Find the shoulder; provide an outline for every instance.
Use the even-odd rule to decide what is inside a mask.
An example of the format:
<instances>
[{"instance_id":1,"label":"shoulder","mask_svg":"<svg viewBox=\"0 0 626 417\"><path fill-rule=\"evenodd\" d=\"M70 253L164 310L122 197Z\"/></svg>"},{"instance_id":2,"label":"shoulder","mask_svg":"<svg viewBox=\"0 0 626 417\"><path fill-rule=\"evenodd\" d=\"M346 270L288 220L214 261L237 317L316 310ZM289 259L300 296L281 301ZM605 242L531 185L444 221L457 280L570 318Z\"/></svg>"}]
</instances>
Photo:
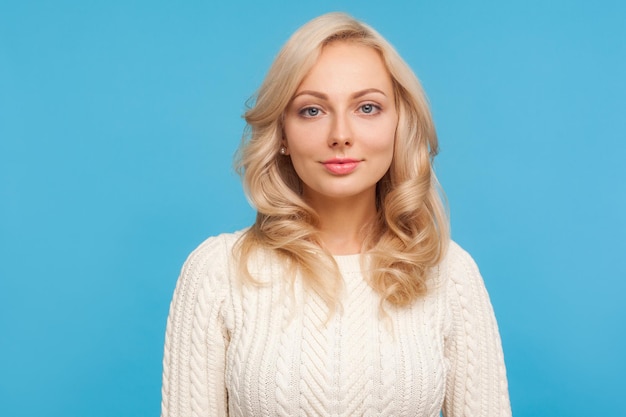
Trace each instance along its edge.
<instances>
[{"instance_id":1,"label":"shoulder","mask_svg":"<svg viewBox=\"0 0 626 417\"><path fill-rule=\"evenodd\" d=\"M456 242L450 240L446 254L443 259L438 268L440 283L445 290L449 303L456 299L463 302L473 299L488 297L483 278L477 264L471 255Z\"/></svg>"},{"instance_id":2,"label":"shoulder","mask_svg":"<svg viewBox=\"0 0 626 417\"><path fill-rule=\"evenodd\" d=\"M476 263L470 254L455 242L450 241L448 251L440 266L440 277L443 282L442 286L445 300L446 312L446 328L448 333L453 330L459 332L480 327L480 323L489 319L493 314L493 310L483 278Z\"/></svg>"},{"instance_id":3,"label":"shoulder","mask_svg":"<svg viewBox=\"0 0 626 417\"><path fill-rule=\"evenodd\" d=\"M476 263L470 254L455 242L450 241L447 253L444 259L440 265L440 276L444 283L443 284L449 306L460 308L465 313L475 310L483 310L491 308L488 294L482 276Z\"/></svg>"},{"instance_id":4,"label":"shoulder","mask_svg":"<svg viewBox=\"0 0 626 417\"><path fill-rule=\"evenodd\" d=\"M214 263L228 262L228 258L232 256L232 251L235 244L244 232L242 231L238 231L233 233L226 233L210 237L205 240L192 251L185 262L185 266L195 265L210 260Z\"/></svg>"},{"instance_id":5,"label":"shoulder","mask_svg":"<svg viewBox=\"0 0 626 417\"><path fill-rule=\"evenodd\" d=\"M452 281L460 283L480 274L476 263L470 254L457 243L454 241L450 240L448 246L447 251L440 265L440 267L444 275Z\"/></svg>"},{"instance_id":6,"label":"shoulder","mask_svg":"<svg viewBox=\"0 0 626 417\"><path fill-rule=\"evenodd\" d=\"M471 261L473 262L471 255L462 247L458 243L451 239L448 243L448 247L446 253L444 257L444 261L451 262L457 261L462 262Z\"/></svg>"},{"instance_id":7,"label":"shoulder","mask_svg":"<svg viewBox=\"0 0 626 417\"><path fill-rule=\"evenodd\" d=\"M209 237L193 250L187 258L183 265L177 286L188 286L193 287L206 286L215 291L229 286L229 277L233 262L233 247L243 232L239 231L234 233L227 233Z\"/></svg>"}]
</instances>

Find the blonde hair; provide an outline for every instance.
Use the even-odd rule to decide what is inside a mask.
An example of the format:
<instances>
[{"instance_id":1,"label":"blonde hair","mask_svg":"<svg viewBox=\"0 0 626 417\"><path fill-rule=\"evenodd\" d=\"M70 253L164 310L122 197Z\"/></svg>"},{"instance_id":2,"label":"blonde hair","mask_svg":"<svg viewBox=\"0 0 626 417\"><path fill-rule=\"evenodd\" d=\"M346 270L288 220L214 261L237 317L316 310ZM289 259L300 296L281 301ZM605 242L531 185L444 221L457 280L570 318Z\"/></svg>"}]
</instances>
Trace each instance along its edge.
<instances>
[{"instance_id":1,"label":"blonde hair","mask_svg":"<svg viewBox=\"0 0 626 417\"><path fill-rule=\"evenodd\" d=\"M305 284L317 292L333 311L337 303L342 280L337 266L331 254L323 248L317 231L318 218L316 212L301 198L301 184L289 158L279 154L282 136L282 116L302 80L315 63L325 45L340 41L356 42L373 48L379 52L392 78L398 116L393 160L388 171L377 185L377 218L368 231L363 250L370 255L367 277L372 288L380 294L382 307L385 301L397 306L406 306L425 293L428 269L438 264L444 255L449 238L447 214L440 193L440 189L432 167L432 160L438 150L437 138L426 98L416 76L391 45L372 28L343 13L329 13L312 20L295 32L280 51L255 97L254 103L245 113L247 128L235 162L249 199L257 211L256 223L243 234L235 248L244 276L254 280L248 269L248 261L257 248L269 249L287 263L292 279L299 270Z\"/></svg>"}]
</instances>

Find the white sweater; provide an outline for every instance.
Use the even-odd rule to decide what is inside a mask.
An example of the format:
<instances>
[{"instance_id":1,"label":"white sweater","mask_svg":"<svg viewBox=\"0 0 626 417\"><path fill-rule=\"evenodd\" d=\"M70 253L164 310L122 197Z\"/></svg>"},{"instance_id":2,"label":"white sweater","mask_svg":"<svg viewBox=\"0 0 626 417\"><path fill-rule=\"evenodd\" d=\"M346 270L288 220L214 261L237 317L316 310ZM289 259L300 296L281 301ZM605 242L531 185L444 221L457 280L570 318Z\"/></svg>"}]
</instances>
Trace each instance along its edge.
<instances>
[{"instance_id":1,"label":"white sweater","mask_svg":"<svg viewBox=\"0 0 626 417\"><path fill-rule=\"evenodd\" d=\"M335 256L344 280L343 309L328 320L326 304L296 281L293 291L286 287L283 268L272 256L259 256L251 266L254 276L269 284L263 287L241 286L235 277L236 265L230 250L240 234L227 234L208 239L189 256L180 275L171 305L166 330L162 394L162 417L221 416L438 416L442 409L446 417L511 416L501 343L493 311L480 274L471 257L452 241L443 263L432 270L427 295L405 308L386 307L389 319L380 318L379 297L363 279L358 255Z\"/></svg>"}]
</instances>

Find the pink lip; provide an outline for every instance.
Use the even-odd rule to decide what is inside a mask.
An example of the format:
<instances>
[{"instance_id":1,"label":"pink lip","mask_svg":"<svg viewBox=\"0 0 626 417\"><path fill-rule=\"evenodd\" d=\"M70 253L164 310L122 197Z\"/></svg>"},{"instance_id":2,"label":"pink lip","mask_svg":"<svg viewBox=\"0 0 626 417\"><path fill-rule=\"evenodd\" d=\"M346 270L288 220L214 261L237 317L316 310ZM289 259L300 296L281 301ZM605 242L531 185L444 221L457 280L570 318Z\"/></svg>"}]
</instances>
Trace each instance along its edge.
<instances>
[{"instance_id":1,"label":"pink lip","mask_svg":"<svg viewBox=\"0 0 626 417\"><path fill-rule=\"evenodd\" d=\"M360 160L345 158L333 158L322 162L326 169L333 174L338 175L345 175L350 173L354 171L357 167L361 161Z\"/></svg>"}]
</instances>

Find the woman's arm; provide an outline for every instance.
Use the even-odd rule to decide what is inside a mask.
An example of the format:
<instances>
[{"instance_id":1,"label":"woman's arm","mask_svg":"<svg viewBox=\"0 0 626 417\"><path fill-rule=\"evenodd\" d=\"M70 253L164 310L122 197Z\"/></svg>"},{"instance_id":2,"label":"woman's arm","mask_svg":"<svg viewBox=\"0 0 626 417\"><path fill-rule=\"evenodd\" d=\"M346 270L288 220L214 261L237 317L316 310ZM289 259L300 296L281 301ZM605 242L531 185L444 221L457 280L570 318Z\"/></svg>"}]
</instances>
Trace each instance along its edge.
<instances>
[{"instance_id":1,"label":"woman's arm","mask_svg":"<svg viewBox=\"0 0 626 417\"><path fill-rule=\"evenodd\" d=\"M499 333L493 309L477 266L469 254L453 243L450 248L450 253L448 289L448 331L445 343L445 353L449 368L446 384L446 393L443 412L446 417L473 416L498 417L511 415L505 366Z\"/></svg>"},{"instance_id":2,"label":"woman's arm","mask_svg":"<svg viewBox=\"0 0 626 417\"><path fill-rule=\"evenodd\" d=\"M224 382L225 354L228 339L221 312L223 302L227 289L222 278L226 271L226 261L221 240L216 238L211 238L204 243L189 256L179 277L171 304L167 324L163 364L162 405L161 417L216 416L227 416L227 396Z\"/></svg>"}]
</instances>

